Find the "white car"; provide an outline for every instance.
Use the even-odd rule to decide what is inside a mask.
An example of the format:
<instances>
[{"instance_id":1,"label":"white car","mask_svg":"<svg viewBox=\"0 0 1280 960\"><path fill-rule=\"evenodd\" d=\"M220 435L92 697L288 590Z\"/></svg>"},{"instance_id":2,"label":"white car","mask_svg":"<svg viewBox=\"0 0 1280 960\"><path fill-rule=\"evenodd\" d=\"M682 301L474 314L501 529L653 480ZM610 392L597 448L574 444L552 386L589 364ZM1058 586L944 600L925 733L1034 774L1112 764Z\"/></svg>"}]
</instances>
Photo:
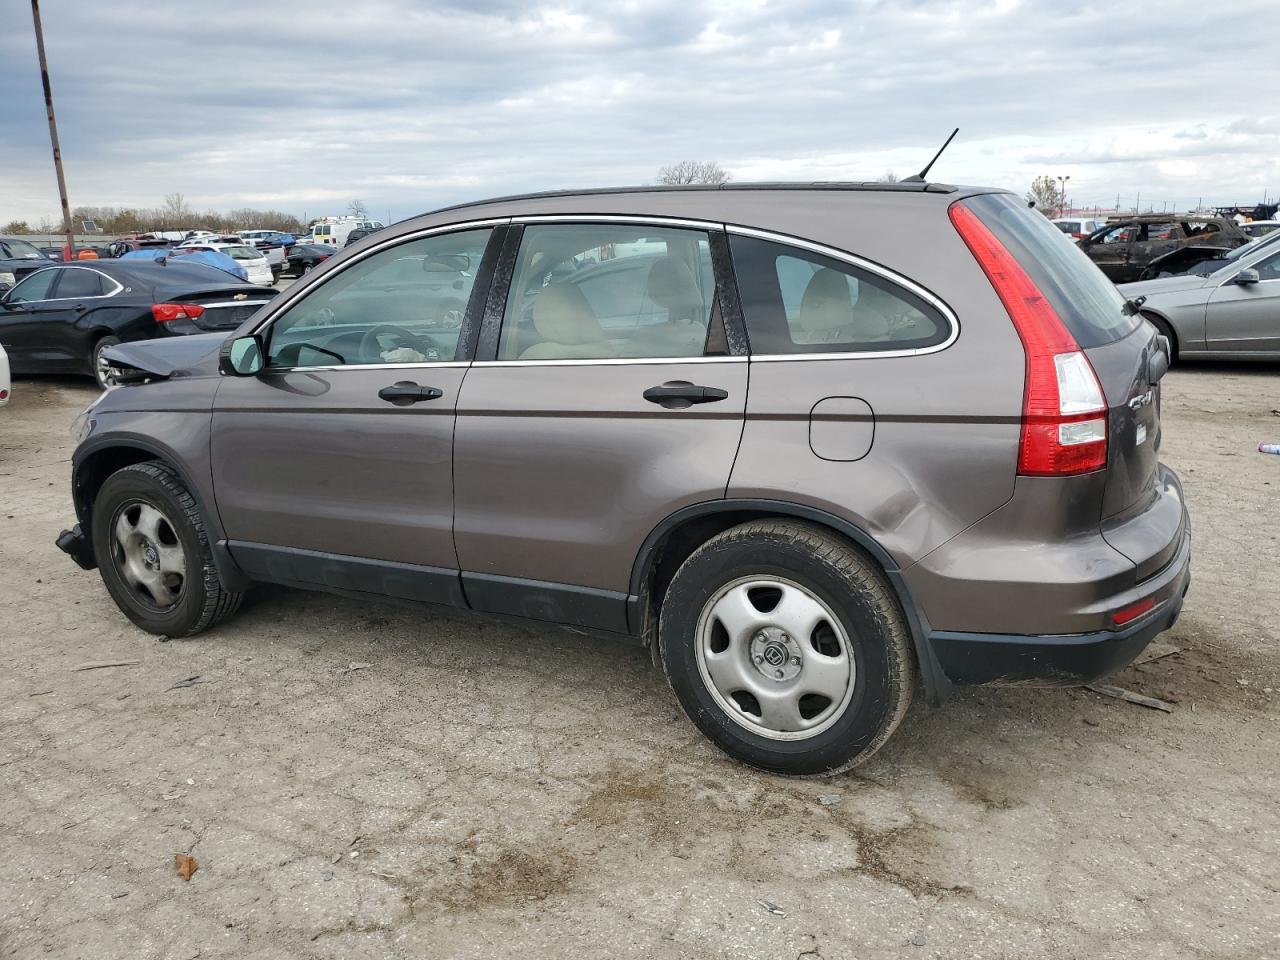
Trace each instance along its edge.
<instances>
[{"instance_id":1,"label":"white car","mask_svg":"<svg viewBox=\"0 0 1280 960\"><path fill-rule=\"evenodd\" d=\"M7 355L2 345L0 345L0 407L8 403L11 390L10 370Z\"/></svg>"},{"instance_id":2,"label":"white car","mask_svg":"<svg viewBox=\"0 0 1280 960\"><path fill-rule=\"evenodd\" d=\"M260 251L243 243L235 242L191 240L180 244L180 248L198 250L210 250L226 254L246 268L249 282L267 286L274 285L275 278L268 258Z\"/></svg>"},{"instance_id":3,"label":"white car","mask_svg":"<svg viewBox=\"0 0 1280 960\"><path fill-rule=\"evenodd\" d=\"M1074 217L1055 218L1051 221L1060 231L1077 241L1090 234L1104 225L1104 221L1097 219Z\"/></svg>"}]
</instances>

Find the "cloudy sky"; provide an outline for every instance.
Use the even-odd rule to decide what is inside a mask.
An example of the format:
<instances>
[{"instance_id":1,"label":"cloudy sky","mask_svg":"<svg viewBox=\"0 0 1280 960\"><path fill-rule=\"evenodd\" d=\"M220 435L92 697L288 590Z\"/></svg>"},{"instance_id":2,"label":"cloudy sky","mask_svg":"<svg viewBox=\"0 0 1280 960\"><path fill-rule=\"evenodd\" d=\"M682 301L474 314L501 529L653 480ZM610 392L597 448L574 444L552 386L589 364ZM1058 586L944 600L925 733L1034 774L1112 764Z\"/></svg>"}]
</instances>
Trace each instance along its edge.
<instances>
[{"instance_id":1,"label":"cloudy sky","mask_svg":"<svg viewBox=\"0 0 1280 960\"><path fill-rule=\"evenodd\" d=\"M1170 204L1253 202L1280 191L1280 13L1274 0L1134 0L1124 3L1047 0L813 0L717 2L698 0L569 3L226 0L220 3L44 0L42 13L72 205L153 206L177 190L196 208L272 207L312 216L342 212L353 197L393 220L449 203L526 190L652 182L660 165L685 158L717 160L737 179L874 179L890 168L901 176L919 169L954 125L962 133L932 173L936 180L1025 188L1037 174L1071 175L1069 197L1082 204ZM58 207L28 2L0 0L0 220L56 218Z\"/></svg>"}]
</instances>

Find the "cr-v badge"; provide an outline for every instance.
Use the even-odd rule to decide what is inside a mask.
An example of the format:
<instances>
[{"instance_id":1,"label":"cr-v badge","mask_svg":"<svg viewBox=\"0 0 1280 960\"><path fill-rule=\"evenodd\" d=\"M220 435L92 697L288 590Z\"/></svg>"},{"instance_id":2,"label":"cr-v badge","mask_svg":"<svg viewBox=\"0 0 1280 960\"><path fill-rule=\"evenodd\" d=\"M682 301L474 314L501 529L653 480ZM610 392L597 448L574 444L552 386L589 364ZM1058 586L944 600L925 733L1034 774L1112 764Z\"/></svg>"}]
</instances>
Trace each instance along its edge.
<instances>
[{"instance_id":1,"label":"cr-v badge","mask_svg":"<svg viewBox=\"0 0 1280 960\"><path fill-rule=\"evenodd\" d=\"M1138 410L1145 406L1150 405L1153 401L1153 391L1149 389L1146 393L1135 397L1129 400L1128 404L1132 410Z\"/></svg>"}]
</instances>

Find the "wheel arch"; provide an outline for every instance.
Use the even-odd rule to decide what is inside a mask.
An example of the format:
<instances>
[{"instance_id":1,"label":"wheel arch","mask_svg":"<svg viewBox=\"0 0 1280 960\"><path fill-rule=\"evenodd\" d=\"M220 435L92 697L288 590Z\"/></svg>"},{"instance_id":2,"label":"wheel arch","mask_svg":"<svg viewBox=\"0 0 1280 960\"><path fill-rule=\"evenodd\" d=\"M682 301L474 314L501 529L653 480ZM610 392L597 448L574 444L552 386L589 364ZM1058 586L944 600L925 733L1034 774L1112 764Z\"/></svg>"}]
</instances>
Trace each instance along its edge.
<instances>
[{"instance_id":1,"label":"wheel arch","mask_svg":"<svg viewBox=\"0 0 1280 960\"><path fill-rule=\"evenodd\" d=\"M1167 335L1170 341L1170 346L1173 354L1172 359L1176 359L1180 351L1180 345L1177 330L1169 318L1157 310L1144 307L1140 311L1140 315L1157 327L1163 335Z\"/></svg>"},{"instance_id":2,"label":"wheel arch","mask_svg":"<svg viewBox=\"0 0 1280 960\"><path fill-rule=\"evenodd\" d=\"M105 437L78 450L73 458L72 477L72 498L78 521L91 550L92 510L94 501L107 478L122 468L145 462L160 462L176 474L198 505L209 534L210 548L218 571L228 589L241 590L248 586L249 580L234 561L226 547L218 516L204 500L198 487L180 464L180 458L160 444L146 438L128 437Z\"/></svg>"},{"instance_id":3,"label":"wheel arch","mask_svg":"<svg viewBox=\"0 0 1280 960\"><path fill-rule=\"evenodd\" d=\"M656 610L676 570L699 546L723 531L744 522L762 519L797 519L821 526L866 553L885 575L901 605L910 630L928 703L939 706L952 689L928 643L928 624L920 607L916 604L896 562L886 549L856 524L821 509L807 505L766 499L730 499L692 504L668 516L652 530L643 543L635 559L629 585L631 630L651 642L650 632L656 628Z\"/></svg>"}]
</instances>

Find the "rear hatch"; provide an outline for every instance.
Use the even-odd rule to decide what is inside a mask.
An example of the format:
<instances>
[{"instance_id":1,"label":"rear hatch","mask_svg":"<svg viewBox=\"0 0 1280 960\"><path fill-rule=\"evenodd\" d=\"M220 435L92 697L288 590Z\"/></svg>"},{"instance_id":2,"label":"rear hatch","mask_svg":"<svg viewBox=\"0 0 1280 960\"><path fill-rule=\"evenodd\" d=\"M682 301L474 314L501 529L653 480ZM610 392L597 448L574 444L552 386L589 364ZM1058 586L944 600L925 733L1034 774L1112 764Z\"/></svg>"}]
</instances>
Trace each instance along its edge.
<instances>
[{"instance_id":1,"label":"rear hatch","mask_svg":"<svg viewBox=\"0 0 1280 960\"><path fill-rule=\"evenodd\" d=\"M226 286L201 289L162 287L156 290L157 302L192 304L205 308L199 314L191 316L192 322L202 329L213 331L234 329L272 299L279 292L274 289L242 284L235 284Z\"/></svg>"},{"instance_id":2,"label":"rear hatch","mask_svg":"<svg viewBox=\"0 0 1280 960\"><path fill-rule=\"evenodd\" d=\"M1107 427L1106 476L1098 516L1104 532L1147 509L1158 495L1159 379L1168 362L1154 329L1126 306L1126 300L1096 266L1045 218L1010 194L988 194L963 201L1014 258L1049 303L1089 361L1105 399Z\"/></svg>"}]
</instances>

